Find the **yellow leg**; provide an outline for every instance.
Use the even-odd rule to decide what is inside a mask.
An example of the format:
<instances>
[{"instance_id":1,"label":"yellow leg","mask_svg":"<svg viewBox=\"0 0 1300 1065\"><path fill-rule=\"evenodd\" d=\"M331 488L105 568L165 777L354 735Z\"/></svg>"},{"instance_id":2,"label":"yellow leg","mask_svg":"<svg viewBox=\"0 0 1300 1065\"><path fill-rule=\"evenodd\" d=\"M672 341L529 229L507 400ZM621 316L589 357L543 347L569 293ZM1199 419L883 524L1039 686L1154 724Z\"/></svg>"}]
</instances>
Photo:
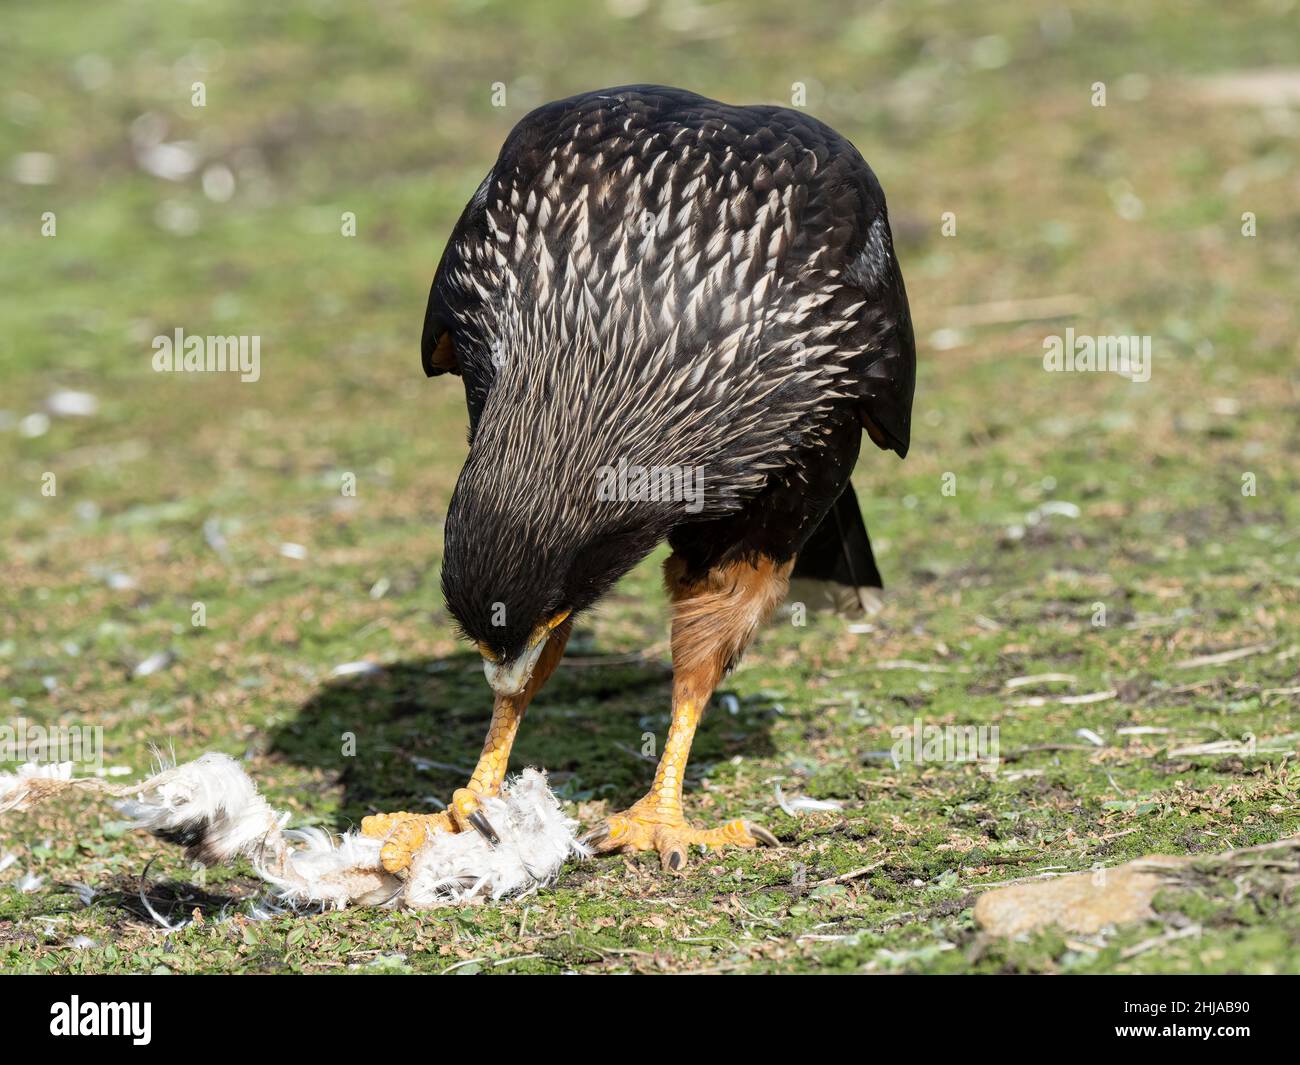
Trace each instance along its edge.
<instances>
[{"instance_id":1,"label":"yellow leg","mask_svg":"<svg viewBox=\"0 0 1300 1065\"><path fill-rule=\"evenodd\" d=\"M626 811L611 816L586 839L599 852L657 850L664 869L675 873L684 869L690 844L711 847L777 845L777 839L765 830L741 819L714 829L697 829L686 823L682 803L684 775L693 739L705 706L718 681L751 640L758 626L785 596L790 566L760 560L758 564L738 563L712 571L703 581L686 582L682 564L674 555L665 566L669 589L674 601L673 646L674 683L672 720L650 792Z\"/></svg>"},{"instance_id":2,"label":"yellow leg","mask_svg":"<svg viewBox=\"0 0 1300 1065\"><path fill-rule=\"evenodd\" d=\"M683 699L674 708L668 739L649 792L623 813L613 815L588 839L598 852L648 850L658 850L663 868L674 873L685 868L688 847L692 844L710 847L776 845L778 840L765 830L742 820L734 820L718 828L700 829L689 826L684 817L682 795L685 770L694 734L702 714L700 703L692 699Z\"/></svg>"},{"instance_id":3,"label":"yellow leg","mask_svg":"<svg viewBox=\"0 0 1300 1065\"><path fill-rule=\"evenodd\" d=\"M476 767L466 787L455 790L446 811L433 814L402 812L373 815L362 819L361 834L385 839L380 858L387 872L397 873L408 867L414 855L433 833L458 832L474 828L495 842L495 833L480 810L480 798L497 795L505 778L512 746L528 705L558 664L571 628L566 624L553 630L526 689L517 696L495 696L490 726Z\"/></svg>"}]
</instances>

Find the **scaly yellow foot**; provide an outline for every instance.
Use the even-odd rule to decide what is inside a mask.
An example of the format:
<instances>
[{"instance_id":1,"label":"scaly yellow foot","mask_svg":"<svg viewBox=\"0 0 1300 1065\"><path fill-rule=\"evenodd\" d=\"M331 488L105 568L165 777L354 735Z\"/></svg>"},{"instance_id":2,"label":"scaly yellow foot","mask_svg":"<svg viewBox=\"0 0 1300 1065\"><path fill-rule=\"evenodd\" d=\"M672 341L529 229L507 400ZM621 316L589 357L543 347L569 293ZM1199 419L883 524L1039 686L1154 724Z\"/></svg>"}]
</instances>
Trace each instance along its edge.
<instances>
[{"instance_id":1,"label":"scaly yellow foot","mask_svg":"<svg viewBox=\"0 0 1300 1065\"><path fill-rule=\"evenodd\" d=\"M380 855L384 870L396 874L408 868L416 852L435 834L443 832L460 832L472 828L480 833L492 844L499 842L499 838L480 808L479 795L464 787L454 792L447 811L434 814L421 814L405 812L371 815L361 821L361 835L384 840Z\"/></svg>"},{"instance_id":2,"label":"scaly yellow foot","mask_svg":"<svg viewBox=\"0 0 1300 1065\"><path fill-rule=\"evenodd\" d=\"M612 815L582 840L598 853L656 850L659 854L662 867L668 872L681 872L686 868L688 847L693 844L714 848L730 846L750 848L758 846L779 846L779 841L769 831L740 818L713 829L697 829L686 822L680 811L666 811L644 798L624 812Z\"/></svg>"}]
</instances>

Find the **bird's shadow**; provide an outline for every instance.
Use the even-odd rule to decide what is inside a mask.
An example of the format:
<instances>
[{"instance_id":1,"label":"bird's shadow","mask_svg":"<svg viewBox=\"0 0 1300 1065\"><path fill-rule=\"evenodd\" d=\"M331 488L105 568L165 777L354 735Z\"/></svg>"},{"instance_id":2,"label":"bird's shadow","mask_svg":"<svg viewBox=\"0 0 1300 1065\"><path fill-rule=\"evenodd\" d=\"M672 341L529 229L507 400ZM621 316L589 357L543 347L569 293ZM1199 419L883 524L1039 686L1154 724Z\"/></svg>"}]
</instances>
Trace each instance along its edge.
<instances>
[{"instance_id":1,"label":"bird's shadow","mask_svg":"<svg viewBox=\"0 0 1300 1065\"><path fill-rule=\"evenodd\" d=\"M370 813L400 810L432 812L468 781L486 735L492 702L479 655L459 652L443 658L414 659L326 682L301 707L298 713L272 731L268 754L322 772L343 787L334 828L351 828ZM566 659L528 709L510 760L512 772L530 765L544 768L560 798L577 801L608 799L612 809L624 808L647 791L667 731L671 701L671 672L667 664L633 655L588 655ZM687 779L688 788L713 764L736 755L759 756L772 752L768 714L725 698L725 682L697 734Z\"/></svg>"},{"instance_id":2,"label":"bird's shadow","mask_svg":"<svg viewBox=\"0 0 1300 1065\"><path fill-rule=\"evenodd\" d=\"M188 879L174 877L155 880L150 877L150 862L138 876L117 875L97 891L94 902L108 913L117 914L117 920L125 924L133 921L150 925L164 924L178 927L200 914L205 919L220 919L230 914L235 908L259 895L262 886L244 879L220 885L220 892L212 892Z\"/></svg>"}]
</instances>

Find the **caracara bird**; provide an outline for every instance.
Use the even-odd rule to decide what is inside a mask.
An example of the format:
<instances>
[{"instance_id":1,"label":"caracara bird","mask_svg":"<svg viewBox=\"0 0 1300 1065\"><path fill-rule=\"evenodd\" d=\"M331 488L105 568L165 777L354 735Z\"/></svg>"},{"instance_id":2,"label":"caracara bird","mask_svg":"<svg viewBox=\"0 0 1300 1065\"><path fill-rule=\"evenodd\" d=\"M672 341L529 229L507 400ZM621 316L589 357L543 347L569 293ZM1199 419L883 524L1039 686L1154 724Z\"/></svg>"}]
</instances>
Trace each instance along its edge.
<instances>
[{"instance_id":1,"label":"caracara bird","mask_svg":"<svg viewBox=\"0 0 1300 1065\"><path fill-rule=\"evenodd\" d=\"M688 825L681 806L685 766L697 725L714 689L797 579L821 597L807 605L863 608L880 579L850 480L864 431L879 448L907 454L915 370L914 334L881 186L853 144L805 113L772 106L732 107L676 88L630 86L582 94L535 109L516 126L452 232L433 281L421 341L425 372L462 376L469 414L469 451L446 515L442 583L448 609L481 653L495 698L490 728L478 767L443 814L381 814L363 821L363 832L385 838L384 863L399 872L431 831L477 830L494 838L477 797L497 792L525 709L560 661L573 622L664 539L672 549L663 569L671 607L672 717L650 793L586 837L596 851L656 850L666 870L683 869L690 845L751 847L777 840L745 820L706 830Z\"/></svg>"}]
</instances>

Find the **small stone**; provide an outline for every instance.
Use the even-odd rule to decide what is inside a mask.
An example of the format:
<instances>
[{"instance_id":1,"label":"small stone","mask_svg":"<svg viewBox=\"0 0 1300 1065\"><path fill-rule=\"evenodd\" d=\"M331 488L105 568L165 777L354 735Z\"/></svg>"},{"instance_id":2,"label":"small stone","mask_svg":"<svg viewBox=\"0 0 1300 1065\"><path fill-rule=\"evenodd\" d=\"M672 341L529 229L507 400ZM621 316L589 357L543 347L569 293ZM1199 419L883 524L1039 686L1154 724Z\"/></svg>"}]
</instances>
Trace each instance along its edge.
<instances>
[{"instance_id":1,"label":"small stone","mask_svg":"<svg viewBox=\"0 0 1300 1065\"><path fill-rule=\"evenodd\" d=\"M1011 885L991 891L981 896L974 909L975 921L987 932L994 935L1014 937L1054 925L1065 931L1091 935L1107 927L1146 920L1155 917L1150 901L1165 882L1159 867L1175 869L1190 862L1190 858L1153 855L1115 867L1071 874L1055 879Z\"/></svg>"}]
</instances>

